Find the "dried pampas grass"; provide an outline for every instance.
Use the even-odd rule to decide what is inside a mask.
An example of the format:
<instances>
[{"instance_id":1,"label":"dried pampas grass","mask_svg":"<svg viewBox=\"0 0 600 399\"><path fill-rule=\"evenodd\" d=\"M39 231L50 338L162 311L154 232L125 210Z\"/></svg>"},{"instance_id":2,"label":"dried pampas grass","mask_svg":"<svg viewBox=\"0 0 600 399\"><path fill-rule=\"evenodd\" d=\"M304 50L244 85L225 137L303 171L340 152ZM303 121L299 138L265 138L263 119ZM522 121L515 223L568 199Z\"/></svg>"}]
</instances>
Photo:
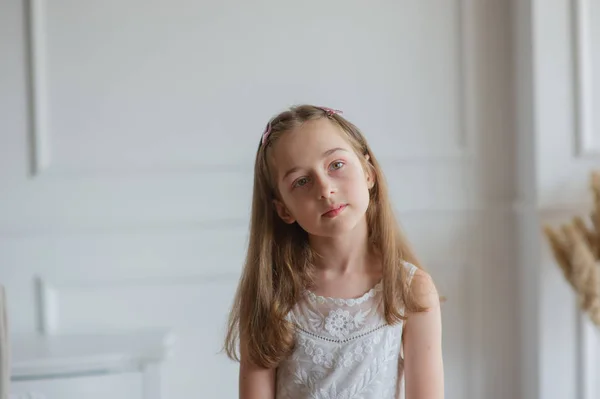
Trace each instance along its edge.
<instances>
[{"instance_id":1,"label":"dried pampas grass","mask_svg":"<svg viewBox=\"0 0 600 399\"><path fill-rule=\"evenodd\" d=\"M591 215L591 229L581 217L575 217L571 223L563 225L560 229L556 230L548 226L544 226L544 233L549 242L553 254L567 281L575 289L581 309L588 314L594 324L600 327L600 198L600 173L593 173L591 187L594 194L594 210Z\"/></svg>"}]
</instances>

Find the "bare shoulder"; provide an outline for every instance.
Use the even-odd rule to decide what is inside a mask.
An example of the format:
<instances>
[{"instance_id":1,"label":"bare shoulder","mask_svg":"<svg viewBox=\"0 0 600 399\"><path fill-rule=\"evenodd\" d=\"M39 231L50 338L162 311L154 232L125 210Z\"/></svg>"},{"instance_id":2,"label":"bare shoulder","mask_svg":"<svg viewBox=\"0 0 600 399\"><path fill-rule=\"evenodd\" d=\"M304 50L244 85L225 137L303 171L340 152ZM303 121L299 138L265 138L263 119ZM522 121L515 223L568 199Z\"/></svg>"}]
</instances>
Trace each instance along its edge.
<instances>
[{"instance_id":1,"label":"bare shoulder","mask_svg":"<svg viewBox=\"0 0 600 399\"><path fill-rule=\"evenodd\" d=\"M421 269L417 269L414 274L411 284L411 289L416 298L421 305L429 309L437 307L440 305L440 300L438 291L430 274Z\"/></svg>"}]
</instances>

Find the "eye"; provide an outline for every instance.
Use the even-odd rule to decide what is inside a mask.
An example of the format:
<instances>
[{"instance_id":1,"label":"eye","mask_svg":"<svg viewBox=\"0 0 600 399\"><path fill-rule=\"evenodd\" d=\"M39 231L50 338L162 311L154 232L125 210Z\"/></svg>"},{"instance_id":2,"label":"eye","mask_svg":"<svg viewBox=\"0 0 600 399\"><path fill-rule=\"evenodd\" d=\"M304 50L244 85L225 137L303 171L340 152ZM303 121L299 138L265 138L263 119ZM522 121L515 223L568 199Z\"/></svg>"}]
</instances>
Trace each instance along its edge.
<instances>
[{"instance_id":1,"label":"eye","mask_svg":"<svg viewBox=\"0 0 600 399\"><path fill-rule=\"evenodd\" d=\"M343 167L344 166L344 162L340 161L334 161L334 162L330 164L330 170L337 170Z\"/></svg>"},{"instance_id":2,"label":"eye","mask_svg":"<svg viewBox=\"0 0 600 399\"><path fill-rule=\"evenodd\" d=\"M299 187L301 187L307 184L308 182L308 178L306 177L302 177L294 181L293 186L294 188Z\"/></svg>"}]
</instances>

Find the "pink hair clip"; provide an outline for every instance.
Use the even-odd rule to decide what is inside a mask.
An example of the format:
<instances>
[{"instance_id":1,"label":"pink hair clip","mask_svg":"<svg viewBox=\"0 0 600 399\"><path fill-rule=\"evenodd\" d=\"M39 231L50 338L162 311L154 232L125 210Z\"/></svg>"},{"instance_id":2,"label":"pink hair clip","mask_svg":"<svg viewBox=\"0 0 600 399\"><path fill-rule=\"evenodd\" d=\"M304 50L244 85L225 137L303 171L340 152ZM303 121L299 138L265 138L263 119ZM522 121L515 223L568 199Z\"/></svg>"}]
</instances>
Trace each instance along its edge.
<instances>
[{"instance_id":1,"label":"pink hair clip","mask_svg":"<svg viewBox=\"0 0 600 399\"><path fill-rule=\"evenodd\" d=\"M268 137L271 132L271 121L269 121L266 128L265 129L264 133L262 135L262 145L264 146Z\"/></svg>"},{"instance_id":2,"label":"pink hair clip","mask_svg":"<svg viewBox=\"0 0 600 399\"><path fill-rule=\"evenodd\" d=\"M319 108L326 112L327 116L330 117L335 114L342 114L343 112L343 111L330 108L326 107L322 107L321 106L317 107Z\"/></svg>"},{"instance_id":3,"label":"pink hair clip","mask_svg":"<svg viewBox=\"0 0 600 399\"><path fill-rule=\"evenodd\" d=\"M326 113L328 117L330 117L335 114L342 114L343 112L344 111L333 109L331 108L318 106L317 108L318 108L322 110ZM262 145L264 146L271 132L271 121L269 121L262 135Z\"/></svg>"}]
</instances>

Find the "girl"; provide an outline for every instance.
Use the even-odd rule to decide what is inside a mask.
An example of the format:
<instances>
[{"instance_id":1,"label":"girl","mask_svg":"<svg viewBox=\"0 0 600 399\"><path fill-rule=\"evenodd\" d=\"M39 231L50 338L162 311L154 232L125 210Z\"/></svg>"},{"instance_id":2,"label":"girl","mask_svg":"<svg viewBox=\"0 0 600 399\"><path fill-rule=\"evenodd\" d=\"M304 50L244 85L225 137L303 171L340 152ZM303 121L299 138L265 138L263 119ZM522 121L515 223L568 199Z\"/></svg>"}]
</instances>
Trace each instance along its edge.
<instances>
[{"instance_id":1,"label":"girl","mask_svg":"<svg viewBox=\"0 0 600 399\"><path fill-rule=\"evenodd\" d=\"M407 399L443 399L443 371L439 298L430 276L421 270L395 219L381 168L360 131L335 110L302 104L276 116L269 122L260 142L256 157L249 245L246 261L230 316L225 348L229 357L240 361L240 399L291 398L334 399L400 398L405 391Z\"/></svg>"}]
</instances>

